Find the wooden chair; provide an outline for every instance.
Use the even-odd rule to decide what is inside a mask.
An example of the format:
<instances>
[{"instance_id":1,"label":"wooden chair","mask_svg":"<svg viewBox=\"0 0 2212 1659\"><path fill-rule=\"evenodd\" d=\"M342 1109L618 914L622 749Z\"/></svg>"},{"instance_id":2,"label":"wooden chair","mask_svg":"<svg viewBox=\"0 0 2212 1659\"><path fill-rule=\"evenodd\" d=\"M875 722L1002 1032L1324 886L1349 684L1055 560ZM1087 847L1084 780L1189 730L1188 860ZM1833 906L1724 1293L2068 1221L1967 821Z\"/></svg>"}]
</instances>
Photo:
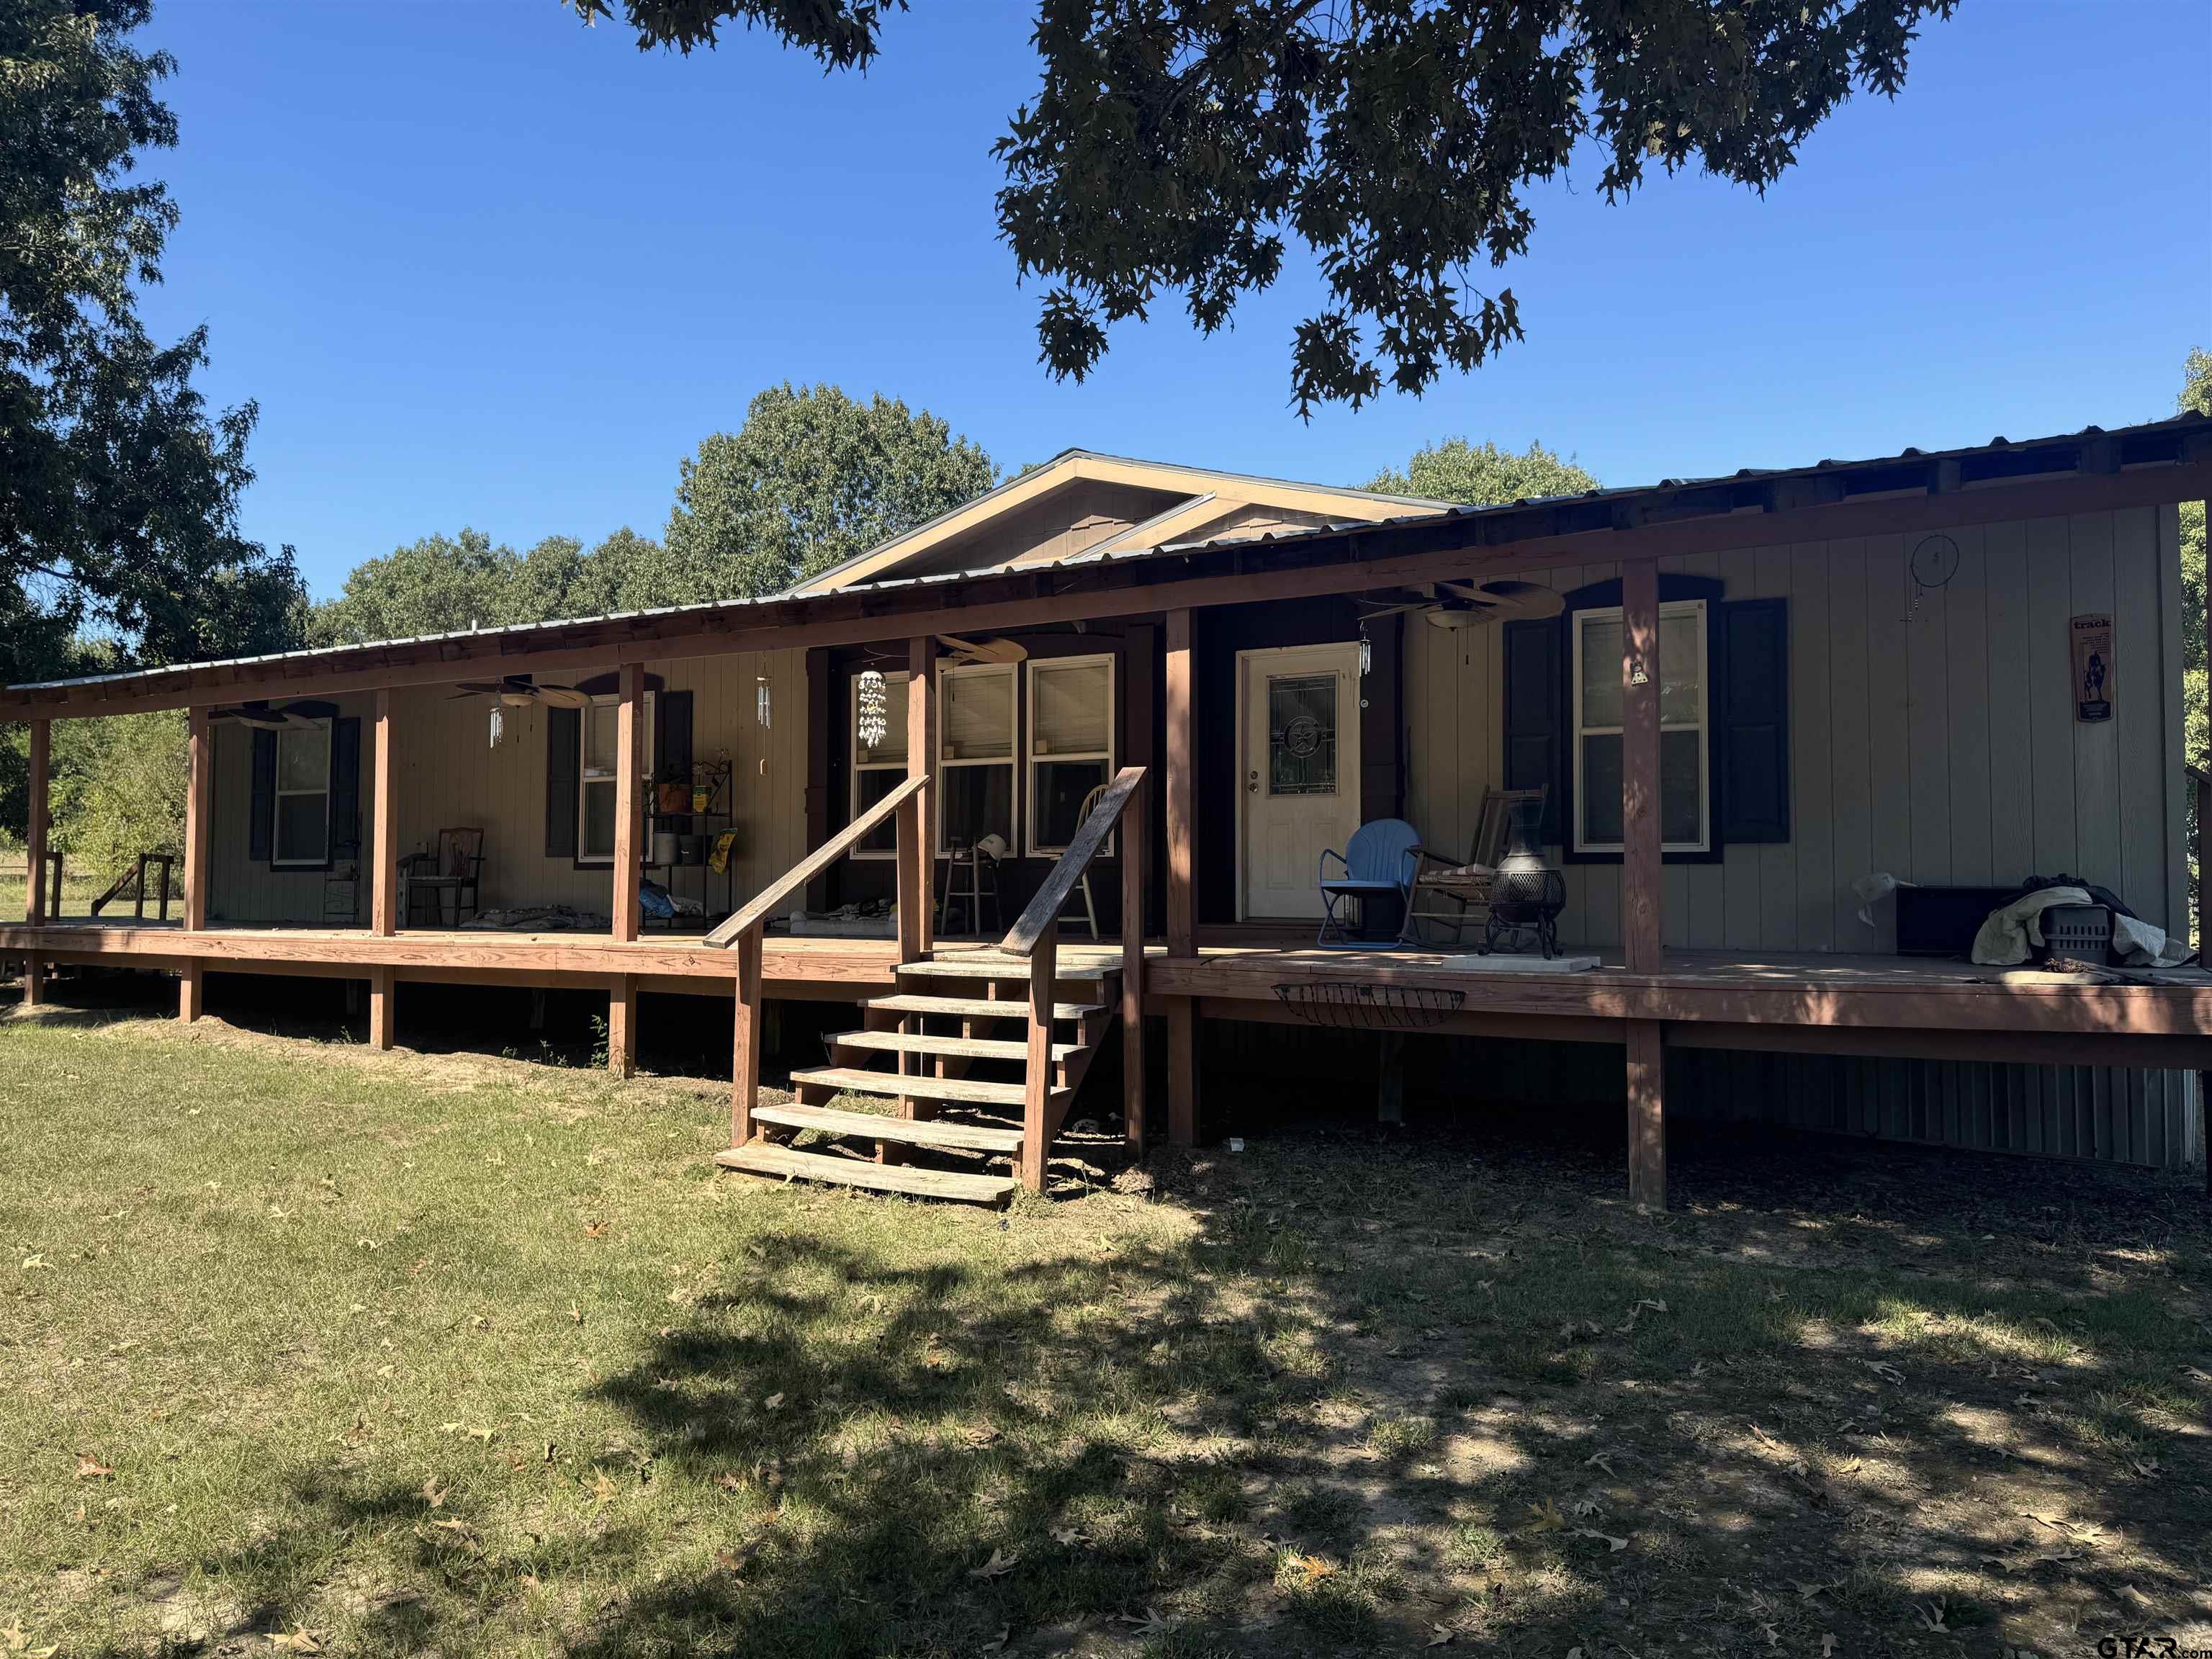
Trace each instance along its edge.
<instances>
[{"instance_id":1,"label":"wooden chair","mask_svg":"<svg viewBox=\"0 0 2212 1659\"><path fill-rule=\"evenodd\" d=\"M1418 832L1404 820L1387 819L1361 824L1342 852L1325 848L1318 860L1317 881L1325 909L1316 945L1324 949L1392 949L1401 945L1402 934L1357 939L1349 937L1339 908L1346 899L1358 899L1364 906L1376 898L1394 896L1408 903L1419 849ZM1332 859L1339 864L1342 873L1332 878L1327 867Z\"/></svg>"},{"instance_id":2,"label":"wooden chair","mask_svg":"<svg viewBox=\"0 0 2212 1659\"><path fill-rule=\"evenodd\" d=\"M1087 862L1077 886L1082 902L1082 920L1087 924L1091 940L1097 940L1100 935ZM1086 820L1102 797L1106 794L1110 785L1102 784L1089 790L1081 804L1075 821L1079 825ZM1075 895L1072 894L1058 921L1070 921L1069 910L1073 905ZM1137 833L1133 828L1123 833Z\"/></svg>"},{"instance_id":3,"label":"wooden chair","mask_svg":"<svg viewBox=\"0 0 2212 1659\"><path fill-rule=\"evenodd\" d=\"M432 922L455 927L480 908L479 890L484 832L481 828L452 828L440 830L435 854L410 854L400 860L405 912L410 926L416 925L418 895L430 900ZM448 907L452 912L450 923L446 919Z\"/></svg>"},{"instance_id":4,"label":"wooden chair","mask_svg":"<svg viewBox=\"0 0 2212 1659\"><path fill-rule=\"evenodd\" d=\"M1511 806L1522 800L1543 801L1547 790L1540 786L1529 788L1486 790L1479 811L1478 825L1467 864L1456 866L1425 848L1417 850L1417 870L1406 906L1399 943L1407 945L1419 944L1418 923L1425 919L1451 925L1454 944L1462 942L1468 922L1486 921L1496 867L1505 852Z\"/></svg>"}]
</instances>

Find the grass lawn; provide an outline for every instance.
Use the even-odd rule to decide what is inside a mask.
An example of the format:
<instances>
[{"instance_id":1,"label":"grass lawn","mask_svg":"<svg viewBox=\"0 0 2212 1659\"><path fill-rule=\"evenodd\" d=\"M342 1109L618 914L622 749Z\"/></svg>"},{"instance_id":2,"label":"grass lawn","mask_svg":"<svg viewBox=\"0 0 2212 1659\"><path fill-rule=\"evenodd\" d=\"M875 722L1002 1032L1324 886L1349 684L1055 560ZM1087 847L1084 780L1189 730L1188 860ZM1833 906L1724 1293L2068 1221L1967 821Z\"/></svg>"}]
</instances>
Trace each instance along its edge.
<instances>
[{"instance_id":1,"label":"grass lawn","mask_svg":"<svg viewBox=\"0 0 2212 1659\"><path fill-rule=\"evenodd\" d=\"M69 917L89 915L90 904L108 884L107 880L82 873L65 860L60 903L53 915ZM10 923L19 922L25 916L27 884L25 866L19 865L0 871L0 919ZM172 916L181 914L181 884L173 889Z\"/></svg>"},{"instance_id":2,"label":"grass lawn","mask_svg":"<svg viewBox=\"0 0 2212 1659\"><path fill-rule=\"evenodd\" d=\"M1001 1213L780 1187L711 1171L727 1131L719 1090L471 1055L395 1054L113 1012L0 1018L0 1651L264 1653L1249 1656L1468 1650L1531 1655L2075 1655L2134 1632L2212 1646L2211 1221L2199 1180L1796 1141L1742 1152L1677 1145L1674 1212L1639 1217L1622 1202L1618 1155L1549 1153L1512 1140L1308 1130L1152 1165L1148 1178Z\"/></svg>"}]
</instances>

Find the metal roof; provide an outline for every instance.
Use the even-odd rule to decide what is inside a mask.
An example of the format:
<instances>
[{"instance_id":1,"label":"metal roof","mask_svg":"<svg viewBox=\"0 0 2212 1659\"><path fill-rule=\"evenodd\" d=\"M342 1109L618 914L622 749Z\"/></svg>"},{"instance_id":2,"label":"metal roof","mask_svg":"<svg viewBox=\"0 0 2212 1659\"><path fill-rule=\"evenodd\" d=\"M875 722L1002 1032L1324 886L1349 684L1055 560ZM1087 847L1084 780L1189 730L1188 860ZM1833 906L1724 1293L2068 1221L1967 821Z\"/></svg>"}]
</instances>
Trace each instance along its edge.
<instances>
[{"instance_id":1,"label":"metal roof","mask_svg":"<svg viewBox=\"0 0 2212 1659\"><path fill-rule=\"evenodd\" d=\"M1797 468L1742 469L1732 473L1481 505L1442 505L1412 501L1426 510L1378 520L1340 519L1322 526L1133 547L1119 552L1085 552L1020 568L1024 574L1109 567L1227 548L1285 546L1334 538L1384 535L1409 526L1494 520L1520 513L1601 505L1612 509L1686 492L1863 473L1931 463L2027 458L2039 450L2107 439L2124 465L2124 447L2131 441L2212 426L2204 415L2191 411L2169 419L2110 429L2095 427L2023 441L1995 437L1986 444L1935 452L1909 447L1892 454L1856 460L1827 459ZM561 630L600 623L712 613L756 613L811 602L788 590L777 594L423 635L227 659L193 661L71 678L23 683L5 687L9 691L46 691L125 683L192 670L240 668L328 659L367 650L441 644L460 641L556 635ZM854 584L814 599L944 586L1008 573L996 566L986 569L949 572ZM2033 466L1991 471L1990 483L2038 476Z\"/></svg>"}]
</instances>

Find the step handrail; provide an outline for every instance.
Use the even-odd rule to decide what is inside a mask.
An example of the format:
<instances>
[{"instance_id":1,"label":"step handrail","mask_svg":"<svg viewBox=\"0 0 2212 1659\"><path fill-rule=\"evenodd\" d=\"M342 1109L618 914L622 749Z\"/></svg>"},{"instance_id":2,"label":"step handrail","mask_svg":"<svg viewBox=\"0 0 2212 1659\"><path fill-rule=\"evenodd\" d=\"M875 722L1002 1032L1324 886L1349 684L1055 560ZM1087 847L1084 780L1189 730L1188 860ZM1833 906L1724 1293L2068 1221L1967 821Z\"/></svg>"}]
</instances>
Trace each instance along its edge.
<instances>
[{"instance_id":1,"label":"step handrail","mask_svg":"<svg viewBox=\"0 0 2212 1659\"><path fill-rule=\"evenodd\" d=\"M1139 765L1121 768L1079 827L1030 902L1003 939L1000 948L1011 954L1028 958L1036 950L1048 927L1058 919L1078 884L1146 776L1146 769ZM1132 836L1143 833L1139 826Z\"/></svg>"},{"instance_id":2,"label":"step handrail","mask_svg":"<svg viewBox=\"0 0 2212 1659\"><path fill-rule=\"evenodd\" d=\"M908 800L927 787L927 775L915 775L903 781L704 936L706 944L726 949L750 928L763 926L779 912L786 901L848 852Z\"/></svg>"},{"instance_id":3,"label":"step handrail","mask_svg":"<svg viewBox=\"0 0 2212 1659\"><path fill-rule=\"evenodd\" d=\"M1143 809L1145 767L1124 767L1101 795L1029 904L1000 945L1007 954L1029 959L1028 1027L1025 1056L1024 1135L1019 1156L1019 1175L1023 1186L1037 1194L1046 1190L1048 1153L1071 1103L1066 1094L1053 1089L1053 1033L1060 913L1115 823L1121 821L1121 957L1120 996L1123 1043L1125 1134L1133 1150L1141 1156L1144 1142L1143 918L1146 816Z\"/></svg>"}]
</instances>

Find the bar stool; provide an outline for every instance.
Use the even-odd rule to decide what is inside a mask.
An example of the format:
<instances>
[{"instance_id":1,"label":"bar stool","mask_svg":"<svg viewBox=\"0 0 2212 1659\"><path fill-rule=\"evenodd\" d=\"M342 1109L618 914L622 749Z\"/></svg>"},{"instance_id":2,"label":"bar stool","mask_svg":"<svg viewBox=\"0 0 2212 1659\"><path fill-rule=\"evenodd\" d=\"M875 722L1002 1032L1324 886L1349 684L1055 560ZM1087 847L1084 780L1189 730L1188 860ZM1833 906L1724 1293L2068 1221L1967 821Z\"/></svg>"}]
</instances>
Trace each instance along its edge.
<instances>
[{"instance_id":1,"label":"bar stool","mask_svg":"<svg viewBox=\"0 0 2212 1659\"><path fill-rule=\"evenodd\" d=\"M946 854L945 878L941 884L937 931L941 934L951 933L950 919L955 902L964 903L969 931L980 936L983 932L981 910L987 901L991 908L994 932L1004 928L997 871L1000 858L986 844L998 839L989 836L974 847L951 847Z\"/></svg>"}]
</instances>

